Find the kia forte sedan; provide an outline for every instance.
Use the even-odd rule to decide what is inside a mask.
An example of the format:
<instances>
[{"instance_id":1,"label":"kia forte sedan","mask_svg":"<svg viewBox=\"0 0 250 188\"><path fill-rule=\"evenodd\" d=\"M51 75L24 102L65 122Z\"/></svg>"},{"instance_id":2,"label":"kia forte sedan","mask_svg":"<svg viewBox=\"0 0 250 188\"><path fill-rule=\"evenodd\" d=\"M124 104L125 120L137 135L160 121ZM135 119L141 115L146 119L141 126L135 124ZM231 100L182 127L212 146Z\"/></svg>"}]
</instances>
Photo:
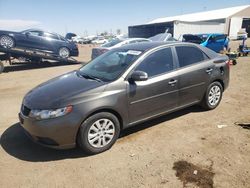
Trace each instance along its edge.
<instances>
[{"instance_id":1,"label":"kia forte sedan","mask_svg":"<svg viewBox=\"0 0 250 188\"><path fill-rule=\"evenodd\" d=\"M60 76L46 82L38 86L26 94L23 101L19 115L20 122L25 131L32 139L40 144L56 148L71 148L77 145L81 147L84 151L90 154L96 154L111 148L119 136L120 132L124 129L148 120L175 111L197 104L202 105L205 109L210 110L215 109L219 104L222 98L223 93L228 86L229 82L229 69L228 58L199 45L188 43L182 43L178 42L172 43L147 42L133 44L114 49L98 57L78 70Z\"/></svg>"},{"instance_id":2,"label":"kia forte sedan","mask_svg":"<svg viewBox=\"0 0 250 188\"><path fill-rule=\"evenodd\" d=\"M67 58L71 56L78 56L78 48L76 44L55 33L45 31L36 29L30 29L20 32L6 31L0 30L0 47L7 48L9 49L17 47L17 48L28 49L36 51L39 51L51 54L63 58Z\"/></svg>"}]
</instances>

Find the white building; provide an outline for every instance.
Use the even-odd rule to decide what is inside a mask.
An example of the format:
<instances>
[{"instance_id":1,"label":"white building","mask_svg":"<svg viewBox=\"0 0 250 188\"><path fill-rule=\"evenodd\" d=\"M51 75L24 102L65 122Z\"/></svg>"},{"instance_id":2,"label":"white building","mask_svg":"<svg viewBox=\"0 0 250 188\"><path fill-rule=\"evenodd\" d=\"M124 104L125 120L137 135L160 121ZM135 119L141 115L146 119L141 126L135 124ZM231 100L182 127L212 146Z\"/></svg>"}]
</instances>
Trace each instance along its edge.
<instances>
[{"instance_id":1,"label":"white building","mask_svg":"<svg viewBox=\"0 0 250 188\"><path fill-rule=\"evenodd\" d=\"M213 33L222 33L226 34L231 38L236 38L239 31L243 28L245 28L249 35L250 33L250 5L244 5L246 6L241 6L222 9L202 12L170 17L160 18L154 20L146 24L133 26L129 26L129 37L150 37L159 33L164 32L167 28L172 33L175 38L179 38L183 34L190 34Z\"/></svg>"}]
</instances>

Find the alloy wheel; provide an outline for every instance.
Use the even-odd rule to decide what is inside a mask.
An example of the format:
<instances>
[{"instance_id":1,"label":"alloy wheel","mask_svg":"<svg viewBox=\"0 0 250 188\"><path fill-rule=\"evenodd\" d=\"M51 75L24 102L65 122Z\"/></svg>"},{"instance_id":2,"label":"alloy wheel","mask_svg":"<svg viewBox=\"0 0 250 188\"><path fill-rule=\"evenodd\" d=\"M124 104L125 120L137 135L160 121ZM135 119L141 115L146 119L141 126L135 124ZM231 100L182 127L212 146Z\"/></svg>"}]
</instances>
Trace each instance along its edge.
<instances>
[{"instance_id":1,"label":"alloy wheel","mask_svg":"<svg viewBox=\"0 0 250 188\"><path fill-rule=\"evenodd\" d=\"M109 144L112 140L115 134L115 127L114 123L110 120L105 118L106 119L100 119L96 121L91 125L89 130L88 133L88 141L91 146L97 148L101 148Z\"/></svg>"},{"instance_id":2,"label":"alloy wheel","mask_svg":"<svg viewBox=\"0 0 250 188\"><path fill-rule=\"evenodd\" d=\"M59 56L63 58L68 58L70 54L69 50L65 47L61 47L63 48L60 48L59 52Z\"/></svg>"},{"instance_id":3,"label":"alloy wheel","mask_svg":"<svg viewBox=\"0 0 250 188\"><path fill-rule=\"evenodd\" d=\"M5 48L13 48L14 46L14 40L10 37L5 35L1 37L0 40L0 45L4 47Z\"/></svg>"},{"instance_id":4,"label":"alloy wheel","mask_svg":"<svg viewBox=\"0 0 250 188\"><path fill-rule=\"evenodd\" d=\"M212 106L216 106L220 100L221 96L221 90L219 86L216 85L212 87L211 88L209 92L208 99L209 104Z\"/></svg>"}]
</instances>

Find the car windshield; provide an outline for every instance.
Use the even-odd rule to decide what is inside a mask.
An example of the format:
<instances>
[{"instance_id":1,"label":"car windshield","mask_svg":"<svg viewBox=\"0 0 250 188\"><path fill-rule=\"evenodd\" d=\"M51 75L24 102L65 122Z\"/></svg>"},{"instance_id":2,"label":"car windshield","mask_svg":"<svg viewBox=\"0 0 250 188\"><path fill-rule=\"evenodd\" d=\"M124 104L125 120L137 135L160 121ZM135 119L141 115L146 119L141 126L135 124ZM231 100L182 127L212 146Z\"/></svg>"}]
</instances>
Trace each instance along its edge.
<instances>
[{"instance_id":1,"label":"car windshield","mask_svg":"<svg viewBox=\"0 0 250 188\"><path fill-rule=\"evenodd\" d=\"M116 49L108 52L98 57L86 65L79 69L79 75L81 76L90 78L107 82L116 80L121 74L125 72L125 71L135 60L139 58L142 53L142 51L129 50L120 49Z\"/></svg>"},{"instance_id":2,"label":"car windshield","mask_svg":"<svg viewBox=\"0 0 250 188\"><path fill-rule=\"evenodd\" d=\"M122 40L116 39L114 40L113 40L109 42L102 45L100 46L105 47L111 47L121 42L122 42Z\"/></svg>"}]
</instances>

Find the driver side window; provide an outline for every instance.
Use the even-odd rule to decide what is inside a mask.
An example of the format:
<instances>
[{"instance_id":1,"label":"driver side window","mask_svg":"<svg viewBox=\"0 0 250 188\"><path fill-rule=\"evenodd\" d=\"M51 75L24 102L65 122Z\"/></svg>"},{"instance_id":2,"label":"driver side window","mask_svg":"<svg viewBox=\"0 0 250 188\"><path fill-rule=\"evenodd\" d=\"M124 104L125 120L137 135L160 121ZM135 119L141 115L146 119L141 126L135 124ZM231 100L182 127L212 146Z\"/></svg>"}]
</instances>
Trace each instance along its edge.
<instances>
[{"instance_id":1,"label":"driver side window","mask_svg":"<svg viewBox=\"0 0 250 188\"><path fill-rule=\"evenodd\" d=\"M135 70L138 71L142 71L147 73L149 78L152 77L163 74L167 72L172 71L174 68L173 61L173 57L171 48L166 48L157 51L151 54L143 60Z\"/></svg>"}]
</instances>

